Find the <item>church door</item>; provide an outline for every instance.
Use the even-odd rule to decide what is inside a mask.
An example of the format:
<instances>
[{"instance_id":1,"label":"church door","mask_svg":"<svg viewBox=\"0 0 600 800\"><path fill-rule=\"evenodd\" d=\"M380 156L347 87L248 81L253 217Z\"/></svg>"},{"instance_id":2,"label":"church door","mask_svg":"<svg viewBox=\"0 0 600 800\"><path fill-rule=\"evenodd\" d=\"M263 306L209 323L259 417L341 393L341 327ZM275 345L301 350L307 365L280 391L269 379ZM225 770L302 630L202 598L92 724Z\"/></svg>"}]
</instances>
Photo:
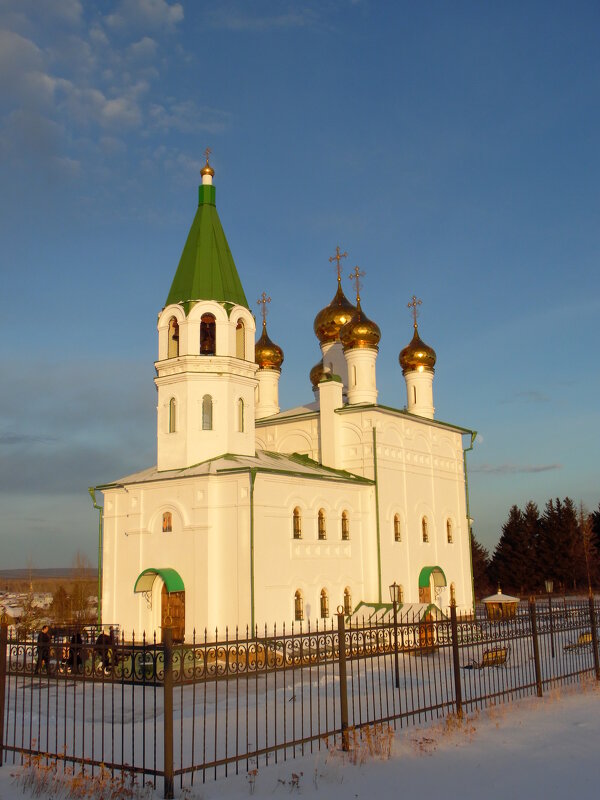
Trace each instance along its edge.
<instances>
[{"instance_id":1,"label":"church door","mask_svg":"<svg viewBox=\"0 0 600 800\"><path fill-rule=\"evenodd\" d=\"M419 587L419 603L431 603L431 586L426 587Z\"/></svg>"},{"instance_id":2,"label":"church door","mask_svg":"<svg viewBox=\"0 0 600 800\"><path fill-rule=\"evenodd\" d=\"M166 585L163 585L161 599L161 626L163 630L168 627L172 628L172 637L174 642L183 642L185 633L185 591L168 593Z\"/></svg>"}]
</instances>

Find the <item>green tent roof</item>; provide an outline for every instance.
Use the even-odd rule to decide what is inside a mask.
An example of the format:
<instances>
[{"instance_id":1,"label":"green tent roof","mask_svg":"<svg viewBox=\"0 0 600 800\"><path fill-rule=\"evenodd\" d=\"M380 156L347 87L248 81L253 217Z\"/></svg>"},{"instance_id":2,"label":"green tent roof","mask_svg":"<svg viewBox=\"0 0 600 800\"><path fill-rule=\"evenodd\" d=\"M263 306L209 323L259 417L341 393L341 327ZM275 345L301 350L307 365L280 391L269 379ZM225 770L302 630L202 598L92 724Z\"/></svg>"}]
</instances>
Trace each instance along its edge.
<instances>
[{"instance_id":1,"label":"green tent roof","mask_svg":"<svg viewBox=\"0 0 600 800\"><path fill-rule=\"evenodd\" d=\"M249 308L247 300L228 244L218 214L215 203L215 186L202 184L199 188L199 205L191 227L165 304L202 300L210 300L233 303Z\"/></svg>"},{"instance_id":2,"label":"green tent roof","mask_svg":"<svg viewBox=\"0 0 600 800\"><path fill-rule=\"evenodd\" d=\"M148 568L139 575L134 586L134 592L138 593L150 591L157 575L161 577L166 587L168 593L183 591L185 589L183 581L177 571L172 568Z\"/></svg>"}]
</instances>

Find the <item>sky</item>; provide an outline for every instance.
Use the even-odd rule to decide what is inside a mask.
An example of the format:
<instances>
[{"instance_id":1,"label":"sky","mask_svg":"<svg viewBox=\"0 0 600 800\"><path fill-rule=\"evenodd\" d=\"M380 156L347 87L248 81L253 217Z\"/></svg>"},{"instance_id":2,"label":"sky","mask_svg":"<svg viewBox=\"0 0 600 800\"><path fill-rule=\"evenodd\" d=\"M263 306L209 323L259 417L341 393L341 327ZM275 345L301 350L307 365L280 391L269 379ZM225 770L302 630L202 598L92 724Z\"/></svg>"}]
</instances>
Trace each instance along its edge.
<instances>
[{"instance_id":1,"label":"sky","mask_svg":"<svg viewBox=\"0 0 600 800\"><path fill-rule=\"evenodd\" d=\"M219 213L252 310L262 290L270 294L269 334L286 353L279 390L282 408L313 400L308 373L320 357L312 319L335 293L335 271L328 261L338 245L349 254L344 267L365 270L361 304L383 331L376 371L380 403L403 408L407 398L397 355L413 335L408 303L413 293L422 299L418 331L437 353L434 395L436 418L478 431L477 443L468 457L471 511L476 537L492 551L511 506L568 496L595 509L598 505L599 401L600 213L600 6L595 2L414 3L367 0L171 2L164 0L51 0L0 0L0 263L3 312L0 319L0 565L4 568L66 566L78 550L96 562L98 519L86 489L155 463L155 399L156 317L164 304L197 204L197 188L205 147L211 147Z\"/></svg>"}]
</instances>

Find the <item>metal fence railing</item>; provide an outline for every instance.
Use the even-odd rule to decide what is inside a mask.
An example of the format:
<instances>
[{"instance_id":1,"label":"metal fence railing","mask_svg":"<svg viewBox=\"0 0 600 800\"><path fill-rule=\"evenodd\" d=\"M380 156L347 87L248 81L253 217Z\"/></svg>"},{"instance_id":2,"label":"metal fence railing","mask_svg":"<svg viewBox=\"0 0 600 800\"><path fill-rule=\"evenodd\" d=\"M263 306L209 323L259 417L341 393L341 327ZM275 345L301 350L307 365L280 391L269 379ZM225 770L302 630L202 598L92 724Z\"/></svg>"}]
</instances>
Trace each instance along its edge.
<instances>
[{"instance_id":1,"label":"metal fence railing","mask_svg":"<svg viewBox=\"0 0 600 800\"><path fill-rule=\"evenodd\" d=\"M350 732L381 724L397 728L530 695L542 696L547 687L591 677L600 680L598 644L598 608L591 598L557 605L524 602L513 617L489 620L481 615L461 616L452 606L449 619L440 614L390 621L349 620L341 613L317 626L305 625L250 631L200 636L185 644L173 643L170 629L163 630L163 641L131 638L39 642L10 633L6 624L0 624L0 759L22 764L33 758L94 774L100 770L137 775L154 782L163 777L165 797L172 797L175 783L187 785L295 757L331 745L350 747Z\"/></svg>"}]
</instances>

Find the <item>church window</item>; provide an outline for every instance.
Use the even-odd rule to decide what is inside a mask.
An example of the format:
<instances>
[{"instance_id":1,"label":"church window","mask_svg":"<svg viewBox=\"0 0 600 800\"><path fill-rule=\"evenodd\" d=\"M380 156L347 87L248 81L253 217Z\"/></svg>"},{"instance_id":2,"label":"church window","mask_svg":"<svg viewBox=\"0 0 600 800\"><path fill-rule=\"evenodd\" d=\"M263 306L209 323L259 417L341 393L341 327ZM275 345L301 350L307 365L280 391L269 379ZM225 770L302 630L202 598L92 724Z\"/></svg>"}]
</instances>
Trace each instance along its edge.
<instances>
[{"instance_id":1,"label":"church window","mask_svg":"<svg viewBox=\"0 0 600 800\"><path fill-rule=\"evenodd\" d=\"M176 398L171 398L169 402L169 425L168 430L170 434L176 431Z\"/></svg>"},{"instance_id":2,"label":"church window","mask_svg":"<svg viewBox=\"0 0 600 800\"><path fill-rule=\"evenodd\" d=\"M318 540L324 540L327 538L326 529L326 519L324 510L320 509L318 513Z\"/></svg>"},{"instance_id":3,"label":"church window","mask_svg":"<svg viewBox=\"0 0 600 800\"><path fill-rule=\"evenodd\" d=\"M402 539L401 522L400 516L397 512L394 516L394 521L393 525L394 529L394 541L399 543Z\"/></svg>"},{"instance_id":4,"label":"church window","mask_svg":"<svg viewBox=\"0 0 600 800\"><path fill-rule=\"evenodd\" d=\"M216 321L214 315L206 313L201 316L200 333L200 354L210 356L216 354Z\"/></svg>"},{"instance_id":5,"label":"church window","mask_svg":"<svg viewBox=\"0 0 600 800\"><path fill-rule=\"evenodd\" d=\"M168 333L168 349L167 358L174 358L179 356L179 326L175 317L173 317L169 320Z\"/></svg>"},{"instance_id":6,"label":"church window","mask_svg":"<svg viewBox=\"0 0 600 800\"><path fill-rule=\"evenodd\" d=\"M350 539L349 517L347 511L343 511L341 519L341 528L342 540L347 541Z\"/></svg>"},{"instance_id":7,"label":"church window","mask_svg":"<svg viewBox=\"0 0 600 800\"><path fill-rule=\"evenodd\" d=\"M304 618L304 610L303 597L302 593L299 589L295 592L294 599L294 617L295 621L302 621Z\"/></svg>"},{"instance_id":8,"label":"church window","mask_svg":"<svg viewBox=\"0 0 600 800\"><path fill-rule=\"evenodd\" d=\"M415 405L417 401L417 394L416 387L413 386L413 401Z\"/></svg>"},{"instance_id":9,"label":"church window","mask_svg":"<svg viewBox=\"0 0 600 800\"><path fill-rule=\"evenodd\" d=\"M202 430L212 430L213 426L213 403L211 395L204 395L202 402Z\"/></svg>"},{"instance_id":10,"label":"church window","mask_svg":"<svg viewBox=\"0 0 600 800\"><path fill-rule=\"evenodd\" d=\"M424 516L422 519L422 541L425 543L429 542L429 526L427 517Z\"/></svg>"},{"instance_id":11,"label":"church window","mask_svg":"<svg viewBox=\"0 0 600 800\"><path fill-rule=\"evenodd\" d=\"M164 512L162 516L162 529L163 533L172 532L172 512Z\"/></svg>"},{"instance_id":12,"label":"church window","mask_svg":"<svg viewBox=\"0 0 600 800\"><path fill-rule=\"evenodd\" d=\"M239 398L237 402L237 426L239 432L244 432L244 402L242 398Z\"/></svg>"},{"instance_id":13,"label":"church window","mask_svg":"<svg viewBox=\"0 0 600 800\"><path fill-rule=\"evenodd\" d=\"M236 330L236 357L241 359L245 359L245 329L243 321L241 319L237 321Z\"/></svg>"},{"instance_id":14,"label":"church window","mask_svg":"<svg viewBox=\"0 0 600 800\"><path fill-rule=\"evenodd\" d=\"M293 512L293 539L302 539L302 521L300 508L296 507Z\"/></svg>"},{"instance_id":15,"label":"church window","mask_svg":"<svg viewBox=\"0 0 600 800\"><path fill-rule=\"evenodd\" d=\"M323 588L320 594L320 615L322 619L329 618L329 598L327 590Z\"/></svg>"},{"instance_id":16,"label":"church window","mask_svg":"<svg viewBox=\"0 0 600 800\"><path fill-rule=\"evenodd\" d=\"M449 543L453 543L453 530L452 521L448 518L446 522L447 542Z\"/></svg>"},{"instance_id":17,"label":"church window","mask_svg":"<svg viewBox=\"0 0 600 800\"><path fill-rule=\"evenodd\" d=\"M344 614L349 617L352 613L352 602L351 591L349 587L346 587L344 591Z\"/></svg>"},{"instance_id":18,"label":"church window","mask_svg":"<svg viewBox=\"0 0 600 800\"><path fill-rule=\"evenodd\" d=\"M352 369L352 380L353 386L356 386L357 381L357 377L356 366L353 366Z\"/></svg>"}]
</instances>

